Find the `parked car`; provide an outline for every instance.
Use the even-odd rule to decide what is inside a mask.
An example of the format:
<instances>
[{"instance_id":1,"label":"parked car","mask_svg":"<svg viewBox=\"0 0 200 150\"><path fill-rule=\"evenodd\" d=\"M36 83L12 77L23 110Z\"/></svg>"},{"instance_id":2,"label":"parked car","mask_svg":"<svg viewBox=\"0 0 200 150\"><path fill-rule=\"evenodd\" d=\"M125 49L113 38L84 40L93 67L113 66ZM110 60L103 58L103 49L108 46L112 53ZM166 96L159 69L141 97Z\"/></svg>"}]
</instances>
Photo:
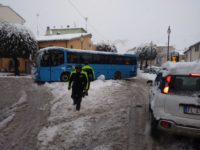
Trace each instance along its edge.
<instances>
[{"instance_id":1,"label":"parked car","mask_svg":"<svg viewBox=\"0 0 200 150\"><path fill-rule=\"evenodd\" d=\"M160 131L160 130L165 131L170 133L187 134L200 136L200 63L194 62L182 62L174 64L169 62L163 65L163 69L157 74L155 81L151 81L152 82L149 97L150 101L149 102L149 108L151 127L151 133L155 134L153 133ZM150 81L146 82L150 83Z\"/></svg>"},{"instance_id":2,"label":"parked car","mask_svg":"<svg viewBox=\"0 0 200 150\"><path fill-rule=\"evenodd\" d=\"M158 72L153 68L145 68L144 71L144 73L156 74Z\"/></svg>"}]
</instances>

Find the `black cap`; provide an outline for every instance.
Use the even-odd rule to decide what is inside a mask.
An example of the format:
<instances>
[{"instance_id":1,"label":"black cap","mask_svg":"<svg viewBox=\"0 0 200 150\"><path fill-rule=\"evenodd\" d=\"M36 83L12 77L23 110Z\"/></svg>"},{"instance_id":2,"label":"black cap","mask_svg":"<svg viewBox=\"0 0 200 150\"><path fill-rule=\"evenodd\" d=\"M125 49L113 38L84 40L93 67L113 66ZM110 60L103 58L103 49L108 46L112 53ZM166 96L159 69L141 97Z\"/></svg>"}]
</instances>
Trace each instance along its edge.
<instances>
[{"instance_id":1,"label":"black cap","mask_svg":"<svg viewBox=\"0 0 200 150\"><path fill-rule=\"evenodd\" d=\"M75 69L81 69L83 67L81 65L77 65L76 64Z\"/></svg>"}]
</instances>

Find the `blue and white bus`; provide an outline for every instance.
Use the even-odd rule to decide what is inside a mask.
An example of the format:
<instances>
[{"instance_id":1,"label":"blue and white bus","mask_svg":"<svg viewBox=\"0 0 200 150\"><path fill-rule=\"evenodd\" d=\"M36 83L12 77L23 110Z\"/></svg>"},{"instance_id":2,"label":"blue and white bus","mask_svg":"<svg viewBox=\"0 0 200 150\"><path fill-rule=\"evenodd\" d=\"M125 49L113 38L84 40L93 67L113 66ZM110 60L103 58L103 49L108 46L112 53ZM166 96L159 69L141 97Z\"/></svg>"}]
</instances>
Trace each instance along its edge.
<instances>
[{"instance_id":1,"label":"blue and white bus","mask_svg":"<svg viewBox=\"0 0 200 150\"><path fill-rule=\"evenodd\" d=\"M58 47L49 47L42 49L37 53L36 58L36 66L35 79L37 82L56 81L64 81L62 82L68 81L70 74L71 70L78 64L84 65L87 62L94 70L96 79L99 75L104 75L106 79L121 79L125 78L134 77L137 75L137 63L136 56L132 54L120 54L108 52L103 52L88 50L80 50L70 49Z\"/></svg>"}]
</instances>

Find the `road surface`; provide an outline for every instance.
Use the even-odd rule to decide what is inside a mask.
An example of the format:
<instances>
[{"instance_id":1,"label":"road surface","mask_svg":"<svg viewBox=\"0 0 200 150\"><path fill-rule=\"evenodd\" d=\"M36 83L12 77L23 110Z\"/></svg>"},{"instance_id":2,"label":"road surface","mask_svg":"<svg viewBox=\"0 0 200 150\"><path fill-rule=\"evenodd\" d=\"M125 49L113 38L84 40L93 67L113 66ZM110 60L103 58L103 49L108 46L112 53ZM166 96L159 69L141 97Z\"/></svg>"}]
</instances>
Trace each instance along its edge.
<instances>
[{"instance_id":1,"label":"road surface","mask_svg":"<svg viewBox=\"0 0 200 150\"><path fill-rule=\"evenodd\" d=\"M113 81L113 84L94 92L90 92L89 97L101 102L96 102L94 106L87 99L82 102L82 107L80 112L75 112L72 108L73 106L62 100L70 99L70 95L64 95L57 98L57 106L59 111L51 113L51 110L56 109L53 103L56 103L55 98L52 93L52 89L48 89L45 85L38 85L34 83L31 78L22 78L0 78L0 150L69 150L151 150L199 150L200 148L198 139L186 137L167 135L162 135L156 139L151 137L149 132L148 111L148 87L145 80L141 78L127 80ZM48 137L48 132L45 136L45 131L48 129L55 129L59 132L55 132L53 137L48 141L44 141ZM67 113L63 115L64 118L56 116L57 113L62 111L62 106L66 108ZM73 130L75 125L74 122L79 122L80 129ZM52 82L52 88L57 89ZM64 88L67 86L63 84Z\"/></svg>"}]
</instances>

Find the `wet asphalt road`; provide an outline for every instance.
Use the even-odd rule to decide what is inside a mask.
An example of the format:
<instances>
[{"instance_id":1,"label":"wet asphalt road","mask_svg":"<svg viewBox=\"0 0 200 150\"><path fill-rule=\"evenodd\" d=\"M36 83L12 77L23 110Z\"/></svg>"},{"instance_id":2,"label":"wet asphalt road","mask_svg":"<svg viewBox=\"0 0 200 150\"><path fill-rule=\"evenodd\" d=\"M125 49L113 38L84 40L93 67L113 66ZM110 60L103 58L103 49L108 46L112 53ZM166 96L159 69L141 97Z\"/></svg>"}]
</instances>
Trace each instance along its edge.
<instances>
[{"instance_id":1,"label":"wet asphalt road","mask_svg":"<svg viewBox=\"0 0 200 150\"><path fill-rule=\"evenodd\" d=\"M41 129L46 123L47 117L49 114L49 102L52 98L52 94L45 89L45 88L34 83L31 78L0 78L0 122L10 116L14 116L11 122L8 123L7 126L0 127L0 150L35 150L37 145L37 137L38 133Z\"/></svg>"},{"instance_id":2,"label":"wet asphalt road","mask_svg":"<svg viewBox=\"0 0 200 150\"><path fill-rule=\"evenodd\" d=\"M170 135L166 133L160 133L156 136L152 137L150 133L150 129L148 105L148 94L149 87L147 86L146 81L141 79L136 79L138 80L133 80L128 83L127 82L127 86L134 87L135 83L137 87L137 90L132 90L133 94L130 100L131 105L130 114L129 119L130 117L129 126L129 146L128 150L200 150L200 138L195 138L186 136L176 135Z\"/></svg>"}]
</instances>

